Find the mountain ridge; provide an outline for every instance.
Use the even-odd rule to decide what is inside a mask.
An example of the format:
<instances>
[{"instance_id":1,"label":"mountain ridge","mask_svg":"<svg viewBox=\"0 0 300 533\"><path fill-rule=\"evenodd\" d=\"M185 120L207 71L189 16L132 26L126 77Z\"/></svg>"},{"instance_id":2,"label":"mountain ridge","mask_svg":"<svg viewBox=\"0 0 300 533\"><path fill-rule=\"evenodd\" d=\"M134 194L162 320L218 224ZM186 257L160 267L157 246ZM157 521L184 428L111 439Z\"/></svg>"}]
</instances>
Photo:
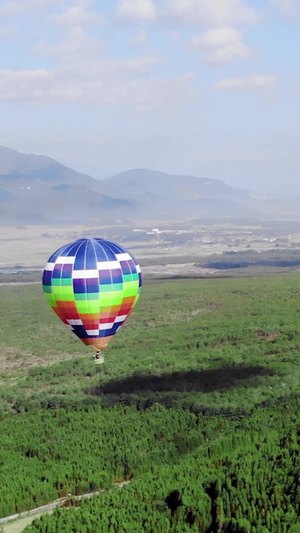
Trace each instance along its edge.
<instances>
[{"instance_id":1,"label":"mountain ridge","mask_svg":"<svg viewBox=\"0 0 300 533\"><path fill-rule=\"evenodd\" d=\"M76 171L47 156L21 153L13 149L0 146L0 224L25 223L29 224L78 223L84 225L99 222L109 224L142 220L161 219L165 220L209 218L219 220L234 218L258 219L268 217L262 208L257 209L250 194L246 191L234 189L219 179L171 174L149 169L134 169L125 171L100 181L90 176Z\"/></svg>"}]
</instances>

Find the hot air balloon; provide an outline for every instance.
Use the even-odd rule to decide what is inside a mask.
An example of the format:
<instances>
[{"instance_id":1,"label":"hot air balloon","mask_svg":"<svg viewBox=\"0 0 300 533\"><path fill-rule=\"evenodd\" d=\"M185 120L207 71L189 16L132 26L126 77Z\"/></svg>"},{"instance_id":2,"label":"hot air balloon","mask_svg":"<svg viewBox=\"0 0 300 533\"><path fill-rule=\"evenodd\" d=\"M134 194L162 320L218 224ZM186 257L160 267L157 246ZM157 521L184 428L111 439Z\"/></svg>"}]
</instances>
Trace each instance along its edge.
<instances>
[{"instance_id":1,"label":"hot air balloon","mask_svg":"<svg viewBox=\"0 0 300 533\"><path fill-rule=\"evenodd\" d=\"M126 320L137 302L141 291L142 284L140 267L132 256L127 251L117 244L97 238L82 238L61 247L49 258L43 273L43 289L52 308L59 317L80 339L83 343L92 347L96 350L95 362L104 362L100 351L106 348L116 333Z\"/></svg>"}]
</instances>

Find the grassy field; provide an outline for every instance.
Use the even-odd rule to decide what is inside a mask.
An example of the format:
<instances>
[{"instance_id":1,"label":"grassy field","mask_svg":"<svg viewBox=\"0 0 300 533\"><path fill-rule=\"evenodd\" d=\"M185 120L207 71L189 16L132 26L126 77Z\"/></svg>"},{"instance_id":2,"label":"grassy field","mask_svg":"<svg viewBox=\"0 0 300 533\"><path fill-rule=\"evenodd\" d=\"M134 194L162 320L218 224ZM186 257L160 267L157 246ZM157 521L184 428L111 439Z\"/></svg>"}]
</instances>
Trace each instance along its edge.
<instances>
[{"instance_id":1,"label":"grassy field","mask_svg":"<svg viewBox=\"0 0 300 533\"><path fill-rule=\"evenodd\" d=\"M219 531L296 532L298 501L285 486L284 473L275 479L276 472L297 472L299 467L295 453L298 427L300 364L300 298L299 275L289 275L242 279L207 279L146 282L139 302L130 319L107 350L104 366L95 367L87 348L62 324L47 304L40 285L0 286L1 306L1 329L0 333L1 377L0 397L2 436L0 446L4 460L1 469L3 492L2 516L40 505L71 490L78 493L107 486L115 480L135 478L123 496L109 496L107 505L118 509L117 497L132 502L153 501L155 490L164 500L174 488L181 486L186 513L178 518L178 524L170 522L170 531L184 532L191 507L195 508L202 497L203 525L194 530L213 533ZM265 512L270 517L255 517L255 507L261 508L261 503L253 504L250 512L245 502L242 516L232 510L232 495L224 480L231 478L232 487L237 472L247 471L246 478L259 467L268 473L269 481L249 482L247 487L258 493L257 500L270 497L280 484L289 495L290 517L283 528L286 504L277 496L277 504ZM217 479L223 479L218 498L223 498L224 517L222 529L210 507L209 499L216 500L212 484ZM248 520L248 529L228 529L230 521L237 520L242 528L242 517ZM163 510L157 518L157 531L165 531L161 521L169 516ZM290 455L283 466L281 442L292 442L284 446ZM251 498L242 488L236 498ZM143 530L137 520L132 526L132 531ZM197 468L201 470L201 483L197 485ZM266 474L259 474L256 480L263 480ZM31 478L30 494L26 483ZM267 484L271 492L265 495Z\"/></svg>"},{"instance_id":2,"label":"grassy field","mask_svg":"<svg viewBox=\"0 0 300 533\"><path fill-rule=\"evenodd\" d=\"M105 387L105 396L121 393L132 394L143 389L145 396L155 396L157 388L167 389L167 377L155 384L157 376L168 374L173 377L169 393L193 390L200 393L202 403L212 404L220 402L220 388L222 392L222 403L233 405L239 395L238 388L248 382L241 401L246 405L298 391L300 372L298 351L300 344L299 324L300 294L298 275L269 278L175 281L148 283L144 288L141 300L125 327L118 334L106 352L106 364L100 370L94 367L91 358L92 353L59 321L46 302L40 285L10 286L1 287L0 334L2 409L9 409L15 398L35 398L36 403L41 396L66 396L66 390L73 390L73 396L83 397L87 394L96 395ZM188 374L192 369L196 374L194 378ZM147 388L148 378L152 385ZM251 380L253 387L247 386Z\"/></svg>"}]
</instances>

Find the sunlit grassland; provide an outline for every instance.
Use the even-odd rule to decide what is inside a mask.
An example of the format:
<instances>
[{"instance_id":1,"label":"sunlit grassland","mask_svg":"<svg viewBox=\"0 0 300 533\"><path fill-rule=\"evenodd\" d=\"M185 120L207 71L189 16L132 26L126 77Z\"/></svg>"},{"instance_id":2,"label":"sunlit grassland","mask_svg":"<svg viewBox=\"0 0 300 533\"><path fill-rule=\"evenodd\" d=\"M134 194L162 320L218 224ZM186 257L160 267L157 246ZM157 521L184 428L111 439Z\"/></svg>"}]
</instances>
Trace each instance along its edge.
<instances>
[{"instance_id":1,"label":"sunlit grassland","mask_svg":"<svg viewBox=\"0 0 300 533\"><path fill-rule=\"evenodd\" d=\"M279 277L244 279L182 280L146 283L139 302L125 326L120 330L105 353L105 365L96 368L92 361L92 353L59 320L47 304L40 285L0 287L0 316L1 322L0 339L2 394L5 410L27 397L30 406L30 398L34 398L33 404L38 405L41 398L60 397L107 399L124 393L128 401L143 390L143 396L153 402L158 394L173 398L188 398L192 390L194 400L208 406L252 406L260 402L298 392L300 372L299 359L300 337L299 329L300 315L299 275L287 275ZM151 379L162 375L166 377L158 382ZM191 376L190 371L198 372Z\"/></svg>"}]
</instances>

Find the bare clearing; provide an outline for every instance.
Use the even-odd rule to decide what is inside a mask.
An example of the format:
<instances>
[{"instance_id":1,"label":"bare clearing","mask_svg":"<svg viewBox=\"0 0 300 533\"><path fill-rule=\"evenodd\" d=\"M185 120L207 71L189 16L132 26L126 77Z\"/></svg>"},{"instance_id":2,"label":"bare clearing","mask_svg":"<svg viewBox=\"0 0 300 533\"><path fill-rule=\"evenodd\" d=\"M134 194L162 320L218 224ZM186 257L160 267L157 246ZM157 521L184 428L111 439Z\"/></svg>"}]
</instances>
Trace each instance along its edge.
<instances>
[{"instance_id":1,"label":"bare clearing","mask_svg":"<svg viewBox=\"0 0 300 533\"><path fill-rule=\"evenodd\" d=\"M13 521L2 526L3 533L20 533L24 530L26 526L30 525L34 520L40 518L44 513L40 513L38 514L37 514L26 517ZM47 511L48 515L52 513L52 511Z\"/></svg>"},{"instance_id":2,"label":"bare clearing","mask_svg":"<svg viewBox=\"0 0 300 533\"><path fill-rule=\"evenodd\" d=\"M27 525L31 524L34 520L39 518L44 514L51 514L56 507L60 507L65 506L68 502L68 497L64 497L54 501L50 503L40 507L26 512L20 513L19 518L13 519L16 515L12 515L11 517L5 517L0 520L0 528L2 527L4 533L21 533ZM72 496L72 500L80 501L83 499L88 498L88 499L106 492L106 489L102 489L94 492L87 493L80 495L76 496ZM129 481L115 482L109 491L117 489L122 489L126 485L130 483L130 479Z\"/></svg>"},{"instance_id":3,"label":"bare clearing","mask_svg":"<svg viewBox=\"0 0 300 533\"><path fill-rule=\"evenodd\" d=\"M60 352L61 353L46 352L43 357L39 357L29 352L19 352L14 348L7 348L2 350L0 354L1 366L1 374L6 377L5 381L7 381L7 375L13 376L24 375L24 371L28 371L30 368L35 367L47 366L62 361L80 357L87 357L87 354L79 352L73 354ZM0 383L4 381L0 379Z\"/></svg>"}]
</instances>

